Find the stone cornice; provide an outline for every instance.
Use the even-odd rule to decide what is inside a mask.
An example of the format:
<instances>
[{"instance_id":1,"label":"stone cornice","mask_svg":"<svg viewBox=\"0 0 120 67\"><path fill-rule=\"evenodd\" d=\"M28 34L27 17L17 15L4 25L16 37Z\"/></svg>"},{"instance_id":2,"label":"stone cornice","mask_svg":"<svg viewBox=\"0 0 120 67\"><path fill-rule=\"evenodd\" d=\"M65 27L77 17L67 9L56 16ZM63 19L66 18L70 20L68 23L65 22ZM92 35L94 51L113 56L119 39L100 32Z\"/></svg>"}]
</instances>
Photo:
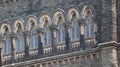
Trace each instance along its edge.
<instances>
[{"instance_id":1,"label":"stone cornice","mask_svg":"<svg viewBox=\"0 0 120 67\"><path fill-rule=\"evenodd\" d=\"M101 48L109 47L113 46L113 47L117 48L118 45L117 42L113 41L109 42L107 42L98 44L98 47Z\"/></svg>"}]
</instances>

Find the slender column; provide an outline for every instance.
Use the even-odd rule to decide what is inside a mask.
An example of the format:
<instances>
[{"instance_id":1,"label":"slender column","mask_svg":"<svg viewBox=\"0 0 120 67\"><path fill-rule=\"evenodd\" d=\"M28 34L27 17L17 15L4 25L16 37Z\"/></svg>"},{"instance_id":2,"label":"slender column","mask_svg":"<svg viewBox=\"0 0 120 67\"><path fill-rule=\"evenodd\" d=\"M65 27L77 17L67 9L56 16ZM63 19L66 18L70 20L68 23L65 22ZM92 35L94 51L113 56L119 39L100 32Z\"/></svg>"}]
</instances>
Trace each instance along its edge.
<instances>
[{"instance_id":1,"label":"slender column","mask_svg":"<svg viewBox=\"0 0 120 67\"><path fill-rule=\"evenodd\" d=\"M12 59L12 63L15 63L15 59L16 51L15 49L16 45L17 34L13 33L10 34L11 38L10 41L11 39L11 53Z\"/></svg>"},{"instance_id":2,"label":"slender column","mask_svg":"<svg viewBox=\"0 0 120 67\"><path fill-rule=\"evenodd\" d=\"M43 45L43 36L44 30L41 28L37 30L38 34L38 53L39 57L43 56L43 48L44 50Z\"/></svg>"},{"instance_id":3,"label":"slender column","mask_svg":"<svg viewBox=\"0 0 120 67\"><path fill-rule=\"evenodd\" d=\"M86 49L85 40L85 24L86 24L84 19L80 19L79 21L78 19L78 23L80 30L80 49L81 47L83 51L84 50Z\"/></svg>"},{"instance_id":4,"label":"slender column","mask_svg":"<svg viewBox=\"0 0 120 67\"><path fill-rule=\"evenodd\" d=\"M1 53L2 49L2 46L4 41L4 37L2 36L0 36L0 67L2 67L2 53L1 55L2 51Z\"/></svg>"},{"instance_id":5,"label":"slender column","mask_svg":"<svg viewBox=\"0 0 120 67\"><path fill-rule=\"evenodd\" d=\"M93 47L97 47L98 45L98 39L99 41L98 37L99 35L97 26L96 19L97 18L93 18L94 28L94 33L95 37L94 35L94 41L95 43Z\"/></svg>"},{"instance_id":6,"label":"slender column","mask_svg":"<svg viewBox=\"0 0 120 67\"><path fill-rule=\"evenodd\" d=\"M66 52L70 52L71 50L71 46L70 43L71 45L70 40L70 30L71 26L70 23L64 23L65 33L65 38L66 48Z\"/></svg>"},{"instance_id":7,"label":"slender column","mask_svg":"<svg viewBox=\"0 0 120 67\"><path fill-rule=\"evenodd\" d=\"M25 40L24 44L25 42L25 60L28 60L29 58L29 52L30 40L30 32L29 31L25 31L24 34L24 39L25 37L24 41Z\"/></svg>"},{"instance_id":8,"label":"slender column","mask_svg":"<svg viewBox=\"0 0 120 67\"><path fill-rule=\"evenodd\" d=\"M57 40L56 42L57 37L57 33L56 35L57 30L57 26L55 25L51 26L50 25L50 29L52 38L52 52L53 54L57 53L57 45L56 47L57 44Z\"/></svg>"}]
</instances>

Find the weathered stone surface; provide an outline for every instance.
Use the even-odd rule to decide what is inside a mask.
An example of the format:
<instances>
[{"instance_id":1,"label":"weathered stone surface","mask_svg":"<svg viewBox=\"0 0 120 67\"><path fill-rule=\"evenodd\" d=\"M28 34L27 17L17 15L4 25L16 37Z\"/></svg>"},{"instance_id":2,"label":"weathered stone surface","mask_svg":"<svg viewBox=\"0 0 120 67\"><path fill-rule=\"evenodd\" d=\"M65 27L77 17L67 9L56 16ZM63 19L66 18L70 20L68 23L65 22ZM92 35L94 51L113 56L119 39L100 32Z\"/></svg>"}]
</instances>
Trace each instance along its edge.
<instances>
[{"instance_id":1,"label":"weathered stone surface","mask_svg":"<svg viewBox=\"0 0 120 67\"><path fill-rule=\"evenodd\" d=\"M72 7L75 7L78 11L80 14L82 10L84 5L87 4L91 5L92 10L94 15L95 22L97 23L97 29L98 27L97 33L96 31L98 43L103 43L113 41L120 42L120 6L120 0L0 0L0 23L1 25L4 21L5 22L9 23L11 28L12 28L14 20L18 18L23 19L24 21L23 23L26 28L27 21L26 23L26 21L28 16L32 15L38 18L37 22L43 13L48 13L50 16L52 18L54 14L57 9L62 9L65 13L65 19L68 20L66 17L69 9ZM98 59L87 60L91 63L86 63L86 61L85 59L81 59L85 61L83 61L77 62L79 63L68 64L67 67L97 67L97 64L102 65L102 67L114 67L114 63L116 63L117 61L115 55L116 57L116 53L118 53L118 61L119 63L120 61L119 57L120 52L118 49L118 52L112 47L107 47L109 48L103 48L101 51L101 62L100 64ZM64 67L64 65L62 66Z\"/></svg>"}]
</instances>

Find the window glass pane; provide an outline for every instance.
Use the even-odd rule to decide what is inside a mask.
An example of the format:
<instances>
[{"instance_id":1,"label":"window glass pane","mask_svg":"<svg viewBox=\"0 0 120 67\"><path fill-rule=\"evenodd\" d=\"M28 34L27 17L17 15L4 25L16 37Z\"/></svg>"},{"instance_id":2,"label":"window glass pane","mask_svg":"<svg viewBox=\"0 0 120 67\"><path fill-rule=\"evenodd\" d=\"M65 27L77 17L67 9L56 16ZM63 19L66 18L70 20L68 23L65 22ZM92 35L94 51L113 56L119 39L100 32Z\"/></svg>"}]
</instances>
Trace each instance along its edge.
<instances>
[{"instance_id":1,"label":"window glass pane","mask_svg":"<svg viewBox=\"0 0 120 67\"><path fill-rule=\"evenodd\" d=\"M94 34L94 24L92 22L91 27L91 36L95 35Z\"/></svg>"},{"instance_id":2,"label":"window glass pane","mask_svg":"<svg viewBox=\"0 0 120 67\"><path fill-rule=\"evenodd\" d=\"M62 42L66 41L65 40L65 30L63 28L62 33Z\"/></svg>"},{"instance_id":3,"label":"window glass pane","mask_svg":"<svg viewBox=\"0 0 120 67\"><path fill-rule=\"evenodd\" d=\"M58 43L59 42L60 42L61 37L59 36L61 36L60 29L57 34Z\"/></svg>"},{"instance_id":4,"label":"window glass pane","mask_svg":"<svg viewBox=\"0 0 120 67\"><path fill-rule=\"evenodd\" d=\"M80 37L80 30L78 26L77 29L77 35L76 33L77 37L75 38L79 39Z\"/></svg>"},{"instance_id":5,"label":"window glass pane","mask_svg":"<svg viewBox=\"0 0 120 67\"><path fill-rule=\"evenodd\" d=\"M85 36L89 36L89 25L86 25L85 28Z\"/></svg>"},{"instance_id":6,"label":"window glass pane","mask_svg":"<svg viewBox=\"0 0 120 67\"><path fill-rule=\"evenodd\" d=\"M72 28L72 33L71 31L72 35L72 41L74 39L75 35L75 30L76 29Z\"/></svg>"}]
</instances>

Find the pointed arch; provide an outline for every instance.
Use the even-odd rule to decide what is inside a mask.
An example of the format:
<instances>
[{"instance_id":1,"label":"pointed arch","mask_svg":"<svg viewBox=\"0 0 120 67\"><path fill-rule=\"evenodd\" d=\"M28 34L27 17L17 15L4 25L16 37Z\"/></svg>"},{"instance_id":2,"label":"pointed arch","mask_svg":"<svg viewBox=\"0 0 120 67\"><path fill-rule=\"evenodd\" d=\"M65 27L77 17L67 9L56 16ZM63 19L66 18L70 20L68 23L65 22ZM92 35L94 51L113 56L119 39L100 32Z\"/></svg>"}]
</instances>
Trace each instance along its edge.
<instances>
[{"instance_id":1,"label":"pointed arch","mask_svg":"<svg viewBox=\"0 0 120 67\"><path fill-rule=\"evenodd\" d=\"M93 7L94 6L88 5L90 4L87 4L83 5L83 7L81 13L81 18L86 19L88 16L89 15L94 18L96 15L96 13Z\"/></svg>"},{"instance_id":2,"label":"pointed arch","mask_svg":"<svg viewBox=\"0 0 120 67\"><path fill-rule=\"evenodd\" d=\"M44 28L45 26L43 25L47 25L47 26L51 25L51 20L50 16L46 13L42 14L39 21L41 23L39 24L40 28Z\"/></svg>"},{"instance_id":3,"label":"pointed arch","mask_svg":"<svg viewBox=\"0 0 120 67\"><path fill-rule=\"evenodd\" d=\"M85 19L86 24L85 29L85 36L88 37L94 36L94 22L95 12L92 6L88 4L85 4L83 7L81 14L81 16L84 20Z\"/></svg>"},{"instance_id":4,"label":"pointed arch","mask_svg":"<svg viewBox=\"0 0 120 67\"><path fill-rule=\"evenodd\" d=\"M51 19L49 15L45 13L40 17L40 28L43 28L45 32L43 35L44 43L43 41L43 46L51 45L51 41L52 43L51 38L51 32L49 28L49 27L51 24Z\"/></svg>"},{"instance_id":5,"label":"pointed arch","mask_svg":"<svg viewBox=\"0 0 120 67\"><path fill-rule=\"evenodd\" d=\"M16 19L14 23L14 29L15 33L17 33L16 48L16 52L20 52L24 51L24 45L25 45L24 41L23 30L24 32L23 20L21 19Z\"/></svg>"},{"instance_id":6,"label":"pointed arch","mask_svg":"<svg viewBox=\"0 0 120 67\"><path fill-rule=\"evenodd\" d=\"M37 17L33 16L29 16L28 15L27 19L26 23L27 22L26 26L26 30L29 31L31 31L33 29L37 29L38 27Z\"/></svg>"},{"instance_id":7,"label":"pointed arch","mask_svg":"<svg viewBox=\"0 0 120 67\"><path fill-rule=\"evenodd\" d=\"M76 20L78 20L80 17L80 15L76 8L72 7L70 8L69 8L67 17L69 21Z\"/></svg>"},{"instance_id":8,"label":"pointed arch","mask_svg":"<svg viewBox=\"0 0 120 67\"><path fill-rule=\"evenodd\" d=\"M11 43L10 36L9 35L11 31L10 27L8 23L4 22L1 26L1 32L3 36L4 34L5 40L5 41L3 45L3 51L1 52L5 53L2 55L11 54Z\"/></svg>"},{"instance_id":9,"label":"pointed arch","mask_svg":"<svg viewBox=\"0 0 120 67\"><path fill-rule=\"evenodd\" d=\"M65 20L65 14L64 10L60 9L58 9L54 12L53 19L52 17L53 24L57 25L58 23L59 25L59 22L63 23L67 22Z\"/></svg>"},{"instance_id":10,"label":"pointed arch","mask_svg":"<svg viewBox=\"0 0 120 67\"><path fill-rule=\"evenodd\" d=\"M8 29L8 33L12 32L11 31L11 29L9 28L11 28L9 24L7 22L3 22L5 23L2 23L1 28L1 34L4 35L5 31L5 29Z\"/></svg>"},{"instance_id":11,"label":"pointed arch","mask_svg":"<svg viewBox=\"0 0 120 67\"><path fill-rule=\"evenodd\" d=\"M14 32L17 33L19 32L17 31L23 32L24 31L23 20L21 19L16 19L14 23Z\"/></svg>"}]
</instances>

